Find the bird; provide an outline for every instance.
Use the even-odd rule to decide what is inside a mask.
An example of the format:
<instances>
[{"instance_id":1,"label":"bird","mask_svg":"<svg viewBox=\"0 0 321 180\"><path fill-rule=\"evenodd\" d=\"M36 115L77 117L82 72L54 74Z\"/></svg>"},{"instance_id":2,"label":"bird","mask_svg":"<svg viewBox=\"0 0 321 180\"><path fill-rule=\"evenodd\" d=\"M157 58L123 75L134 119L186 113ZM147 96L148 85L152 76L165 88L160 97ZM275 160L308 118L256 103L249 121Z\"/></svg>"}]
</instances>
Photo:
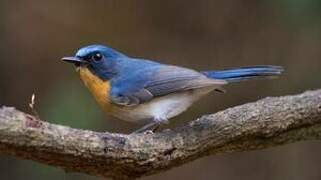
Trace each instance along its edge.
<instances>
[{"instance_id":1,"label":"bird","mask_svg":"<svg viewBox=\"0 0 321 180\"><path fill-rule=\"evenodd\" d=\"M74 64L80 78L98 103L107 114L122 120L130 122L143 124L141 128L137 129L132 133L138 133L153 132L161 125L168 124L170 119L184 112L195 102L212 91L225 92L224 85L259 78L268 78L280 76L284 70L282 66L270 65L261 65L249 66L232 69L199 71L174 65L161 63L153 60L131 57L117 50L105 45L96 44L83 47L78 50L74 56L66 57L62 57L62 61Z\"/></svg>"}]
</instances>

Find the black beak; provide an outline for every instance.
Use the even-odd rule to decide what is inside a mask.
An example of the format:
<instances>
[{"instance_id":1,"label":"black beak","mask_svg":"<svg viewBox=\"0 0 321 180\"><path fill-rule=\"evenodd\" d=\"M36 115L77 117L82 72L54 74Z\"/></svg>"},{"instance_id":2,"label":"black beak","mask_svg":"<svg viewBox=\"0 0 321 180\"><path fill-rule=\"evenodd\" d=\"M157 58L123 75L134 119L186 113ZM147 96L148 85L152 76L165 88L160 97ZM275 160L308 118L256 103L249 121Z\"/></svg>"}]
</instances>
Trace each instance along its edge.
<instances>
[{"instance_id":1,"label":"black beak","mask_svg":"<svg viewBox=\"0 0 321 180\"><path fill-rule=\"evenodd\" d=\"M87 62L77 57L63 57L62 60L63 61L70 63L72 63L78 65L87 63Z\"/></svg>"}]
</instances>

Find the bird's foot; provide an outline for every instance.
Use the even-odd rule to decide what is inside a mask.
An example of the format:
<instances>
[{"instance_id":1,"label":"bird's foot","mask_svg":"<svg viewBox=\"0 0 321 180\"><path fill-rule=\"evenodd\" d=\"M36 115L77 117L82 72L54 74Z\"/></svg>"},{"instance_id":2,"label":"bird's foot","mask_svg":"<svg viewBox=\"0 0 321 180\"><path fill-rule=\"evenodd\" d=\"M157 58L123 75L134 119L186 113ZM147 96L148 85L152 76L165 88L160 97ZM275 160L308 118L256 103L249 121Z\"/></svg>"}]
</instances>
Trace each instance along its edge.
<instances>
[{"instance_id":1,"label":"bird's foot","mask_svg":"<svg viewBox=\"0 0 321 180\"><path fill-rule=\"evenodd\" d=\"M143 134L148 135L154 134L154 131L152 130L145 130L147 131L143 132Z\"/></svg>"}]
</instances>

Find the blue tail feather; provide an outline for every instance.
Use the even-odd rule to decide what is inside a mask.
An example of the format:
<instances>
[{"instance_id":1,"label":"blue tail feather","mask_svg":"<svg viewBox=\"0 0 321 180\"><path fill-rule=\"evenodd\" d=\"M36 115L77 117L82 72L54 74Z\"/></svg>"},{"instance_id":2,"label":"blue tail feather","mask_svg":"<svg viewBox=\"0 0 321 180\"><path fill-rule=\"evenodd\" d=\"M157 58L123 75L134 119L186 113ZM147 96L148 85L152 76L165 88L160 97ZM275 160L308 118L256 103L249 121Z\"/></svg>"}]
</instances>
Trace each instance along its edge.
<instances>
[{"instance_id":1,"label":"blue tail feather","mask_svg":"<svg viewBox=\"0 0 321 180\"><path fill-rule=\"evenodd\" d=\"M200 72L210 78L217 79L221 79L225 80L229 82L237 82L251 79L260 78L266 78L278 76L285 70L280 66L262 65L264 66L257 66L243 67L235 69L230 69L218 71L206 71Z\"/></svg>"}]
</instances>

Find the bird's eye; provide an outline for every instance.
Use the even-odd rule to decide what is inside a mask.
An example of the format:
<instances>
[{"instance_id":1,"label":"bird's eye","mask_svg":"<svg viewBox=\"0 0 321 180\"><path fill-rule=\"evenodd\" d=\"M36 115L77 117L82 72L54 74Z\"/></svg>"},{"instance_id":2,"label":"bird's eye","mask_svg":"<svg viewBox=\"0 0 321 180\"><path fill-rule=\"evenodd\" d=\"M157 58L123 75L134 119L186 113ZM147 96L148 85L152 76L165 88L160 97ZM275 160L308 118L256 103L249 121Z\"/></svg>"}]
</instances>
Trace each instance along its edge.
<instances>
[{"instance_id":1,"label":"bird's eye","mask_svg":"<svg viewBox=\"0 0 321 180\"><path fill-rule=\"evenodd\" d=\"M98 53L97 53L95 54L94 54L92 58L93 58L94 61L100 61L102 58L102 54Z\"/></svg>"}]
</instances>

